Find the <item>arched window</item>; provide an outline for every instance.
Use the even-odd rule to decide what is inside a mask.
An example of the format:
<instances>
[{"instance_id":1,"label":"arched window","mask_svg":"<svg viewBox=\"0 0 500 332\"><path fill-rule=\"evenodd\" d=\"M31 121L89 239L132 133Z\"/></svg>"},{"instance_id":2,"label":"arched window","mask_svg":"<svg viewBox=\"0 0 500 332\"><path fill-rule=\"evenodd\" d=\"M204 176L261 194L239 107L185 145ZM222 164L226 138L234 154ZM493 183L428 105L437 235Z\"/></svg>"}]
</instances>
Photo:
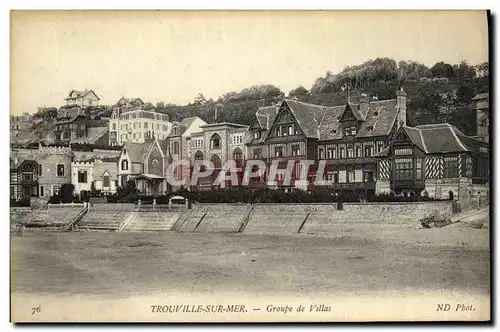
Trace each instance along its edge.
<instances>
[{"instance_id":1,"label":"arched window","mask_svg":"<svg viewBox=\"0 0 500 332\"><path fill-rule=\"evenodd\" d=\"M217 134L213 134L210 140L210 145L211 149L220 149L221 147L221 137Z\"/></svg>"},{"instance_id":2,"label":"arched window","mask_svg":"<svg viewBox=\"0 0 500 332\"><path fill-rule=\"evenodd\" d=\"M128 170L128 160L122 160L121 167L122 170Z\"/></svg>"},{"instance_id":3,"label":"arched window","mask_svg":"<svg viewBox=\"0 0 500 332\"><path fill-rule=\"evenodd\" d=\"M220 169L222 166L222 162L219 156L217 155L213 155L211 159L211 161L214 165L215 170L216 169Z\"/></svg>"},{"instance_id":4,"label":"arched window","mask_svg":"<svg viewBox=\"0 0 500 332\"><path fill-rule=\"evenodd\" d=\"M237 161L241 161L243 158L243 154L241 149L239 148L235 148L233 151L233 159Z\"/></svg>"},{"instance_id":5,"label":"arched window","mask_svg":"<svg viewBox=\"0 0 500 332\"><path fill-rule=\"evenodd\" d=\"M195 160L203 160L203 156L204 157L202 152L199 149L197 152L196 150L195 156L194 154Z\"/></svg>"},{"instance_id":6,"label":"arched window","mask_svg":"<svg viewBox=\"0 0 500 332\"><path fill-rule=\"evenodd\" d=\"M153 165L157 165L159 163L157 159L154 159L152 162Z\"/></svg>"}]
</instances>

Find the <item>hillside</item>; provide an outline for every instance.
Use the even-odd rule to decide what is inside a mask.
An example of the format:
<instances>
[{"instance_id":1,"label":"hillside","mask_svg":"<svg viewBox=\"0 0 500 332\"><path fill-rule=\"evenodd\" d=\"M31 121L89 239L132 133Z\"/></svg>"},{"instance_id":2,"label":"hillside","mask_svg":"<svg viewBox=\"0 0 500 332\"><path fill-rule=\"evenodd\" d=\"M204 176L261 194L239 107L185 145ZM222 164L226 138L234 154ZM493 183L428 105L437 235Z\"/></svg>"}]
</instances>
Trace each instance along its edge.
<instances>
[{"instance_id":1,"label":"hillside","mask_svg":"<svg viewBox=\"0 0 500 332\"><path fill-rule=\"evenodd\" d=\"M217 100L207 99L201 94L197 95L192 103L185 105L176 105L163 102L159 102L154 105L148 101L144 106L145 109L154 109L159 112L169 115L171 121L180 121L186 117L197 116L208 122L223 121L251 125L254 120L256 110L260 107L276 104L285 97L326 106L341 105L346 103L348 89L353 103L357 103L362 92L371 98L376 97L380 100L395 98L395 92L402 87L408 94L408 124L414 125L443 122L448 122L455 125L466 134L474 134L476 126L474 114L471 110L471 100L477 93L489 92L489 63L473 65L463 62L459 64L451 64L440 62L431 67L412 61L402 61L398 63L388 58L378 58L354 66L350 66L335 74L329 71L323 77L319 77L309 90L301 86L289 91L287 95L277 87L271 84L251 86L238 92L233 91L220 96ZM45 120L30 136L30 141L34 138L43 139L50 131L58 108L51 107L39 111L35 116ZM104 127L108 121L100 119L111 115L112 106L101 106L91 112L95 119L88 121L91 127ZM104 142L107 137L103 137L99 142Z\"/></svg>"}]
</instances>

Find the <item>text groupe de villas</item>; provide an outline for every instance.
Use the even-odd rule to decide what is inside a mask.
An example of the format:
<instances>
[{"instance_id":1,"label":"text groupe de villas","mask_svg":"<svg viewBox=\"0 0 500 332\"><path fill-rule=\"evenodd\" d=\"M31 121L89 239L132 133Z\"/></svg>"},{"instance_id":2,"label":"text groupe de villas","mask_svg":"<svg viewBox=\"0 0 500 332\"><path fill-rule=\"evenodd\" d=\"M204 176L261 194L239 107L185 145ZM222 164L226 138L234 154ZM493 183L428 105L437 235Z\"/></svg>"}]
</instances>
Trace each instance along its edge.
<instances>
[{"instance_id":1,"label":"text groupe de villas","mask_svg":"<svg viewBox=\"0 0 500 332\"><path fill-rule=\"evenodd\" d=\"M175 160L168 166L166 174L166 180L170 185L177 186L189 184L193 185L197 184L198 179L210 176L214 173L215 169L213 161L207 160L196 160L192 171L191 176L187 175L176 179L175 170L179 167L191 167L190 160ZM285 169L279 169L280 160L273 160L269 169L269 175L267 179L267 184L270 185L276 184L276 177L279 175L282 179L282 184L287 185L292 182L294 166L298 164L301 165L301 171L297 180L306 182L309 169L309 167L315 164L315 160L302 160L297 163L295 160L289 160ZM243 170L241 167L237 167L235 160L228 160L220 169L218 176L214 179L214 186L228 181L232 184L240 184L237 173ZM260 177L265 174L267 167L264 161L248 159L244 171L241 185L248 185L251 177ZM320 160L317 168L315 185L329 185L328 181L323 179L326 167L326 160Z\"/></svg>"}]
</instances>

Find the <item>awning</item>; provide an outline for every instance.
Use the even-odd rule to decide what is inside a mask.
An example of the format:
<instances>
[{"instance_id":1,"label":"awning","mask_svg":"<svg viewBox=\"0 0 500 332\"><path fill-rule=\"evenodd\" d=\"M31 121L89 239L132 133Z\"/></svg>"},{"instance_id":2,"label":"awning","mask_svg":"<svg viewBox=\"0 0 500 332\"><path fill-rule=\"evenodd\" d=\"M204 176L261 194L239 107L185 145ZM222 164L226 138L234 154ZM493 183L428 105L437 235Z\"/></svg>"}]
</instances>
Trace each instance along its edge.
<instances>
[{"instance_id":1,"label":"awning","mask_svg":"<svg viewBox=\"0 0 500 332\"><path fill-rule=\"evenodd\" d=\"M154 174L142 174L138 176L132 179L136 180L165 180L165 178Z\"/></svg>"}]
</instances>

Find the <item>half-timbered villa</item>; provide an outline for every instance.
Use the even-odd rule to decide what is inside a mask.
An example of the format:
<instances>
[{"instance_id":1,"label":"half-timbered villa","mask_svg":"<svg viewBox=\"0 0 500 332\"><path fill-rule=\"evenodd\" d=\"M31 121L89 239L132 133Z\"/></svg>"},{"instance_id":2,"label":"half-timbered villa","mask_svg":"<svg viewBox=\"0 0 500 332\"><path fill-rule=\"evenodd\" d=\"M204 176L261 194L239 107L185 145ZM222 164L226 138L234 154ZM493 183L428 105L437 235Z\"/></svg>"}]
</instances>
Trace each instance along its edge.
<instances>
[{"instance_id":1,"label":"half-timbered villa","mask_svg":"<svg viewBox=\"0 0 500 332\"><path fill-rule=\"evenodd\" d=\"M455 127L446 123L432 124L413 127L402 126L390 142L389 146L377 154L378 166L377 192L381 193L388 192L401 193L409 195L421 194L440 199L454 199L465 196L478 195L487 195L489 175L488 143L472 137L468 137Z\"/></svg>"},{"instance_id":2,"label":"half-timbered villa","mask_svg":"<svg viewBox=\"0 0 500 332\"><path fill-rule=\"evenodd\" d=\"M280 163L278 169L285 169L290 160L295 162L292 174L292 181L289 186L283 185L283 175L277 175L277 188L305 188L316 180L318 163L325 159L326 167L323 178L331 189L341 191L363 191L367 194L375 192L376 162L374 155L385 147L390 136L394 134L400 125L406 125L406 93L402 90L397 92L397 98L389 100L368 99L365 95L357 105L349 101L344 105L329 107L311 104L289 99L285 99L279 106L262 107L257 111L255 120L250 129L252 135L247 142L247 155L251 158L264 160L269 168L273 161ZM306 182L298 182L299 178L303 171L300 160L313 160L316 164L309 168Z\"/></svg>"}]
</instances>

